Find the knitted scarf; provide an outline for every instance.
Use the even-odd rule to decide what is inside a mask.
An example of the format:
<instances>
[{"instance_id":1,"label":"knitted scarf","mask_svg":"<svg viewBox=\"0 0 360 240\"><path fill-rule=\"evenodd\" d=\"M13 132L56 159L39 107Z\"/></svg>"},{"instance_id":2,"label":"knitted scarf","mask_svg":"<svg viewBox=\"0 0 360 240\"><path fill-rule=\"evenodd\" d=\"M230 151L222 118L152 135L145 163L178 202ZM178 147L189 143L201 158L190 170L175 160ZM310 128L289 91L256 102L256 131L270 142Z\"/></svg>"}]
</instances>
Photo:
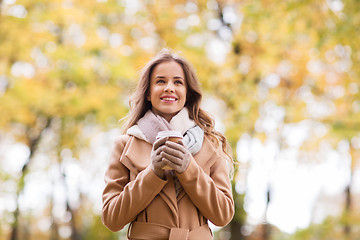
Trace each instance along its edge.
<instances>
[{"instance_id":1,"label":"knitted scarf","mask_svg":"<svg viewBox=\"0 0 360 240\"><path fill-rule=\"evenodd\" d=\"M194 155L200 151L203 142L204 132L194 121L189 118L188 110L185 106L183 109L172 118L170 122L158 115L154 114L151 110L147 111L145 115L140 119L138 120L137 124L128 129L127 132L128 135L132 135L153 144L159 131L173 130L178 131L183 135L183 142L190 152Z\"/></svg>"}]
</instances>

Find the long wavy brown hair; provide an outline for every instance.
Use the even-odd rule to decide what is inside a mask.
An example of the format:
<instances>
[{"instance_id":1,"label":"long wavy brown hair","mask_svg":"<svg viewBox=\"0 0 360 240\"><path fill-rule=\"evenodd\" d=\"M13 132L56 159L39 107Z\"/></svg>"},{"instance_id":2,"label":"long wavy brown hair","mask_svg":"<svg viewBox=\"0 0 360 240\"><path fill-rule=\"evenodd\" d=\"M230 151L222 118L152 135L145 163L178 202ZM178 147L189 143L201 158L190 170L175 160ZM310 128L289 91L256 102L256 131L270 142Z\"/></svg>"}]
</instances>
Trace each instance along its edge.
<instances>
[{"instance_id":1,"label":"long wavy brown hair","mask_svg":"<svg viewBox=\"0 0 360 240\"><path fill-rule=\"evenodd\" d=\"M224 135L214 129L215 122L214 121L210 114L200 108L202 97L202 95L199 82L193 68L189 62L183 58L167 49L163 49L144 67L141 73L139 82L134 92L129 101L130 110L129 114L125 117L126 121L122 128L124 134L131 127L136 124L139 119L144 116L146 112L152 108L151 102L147 100L147 97L150 93L150 80L153 69L159 64L164 62L173 61L181 65L184 73L187 89L187 97L185 105L189 111L189 117L196 122L196 124L202 128L205 134L217 147L221 146L223 152L229 159L232 163L232 158L230 155L230 147Z\"/></svg>"}]
</instances>

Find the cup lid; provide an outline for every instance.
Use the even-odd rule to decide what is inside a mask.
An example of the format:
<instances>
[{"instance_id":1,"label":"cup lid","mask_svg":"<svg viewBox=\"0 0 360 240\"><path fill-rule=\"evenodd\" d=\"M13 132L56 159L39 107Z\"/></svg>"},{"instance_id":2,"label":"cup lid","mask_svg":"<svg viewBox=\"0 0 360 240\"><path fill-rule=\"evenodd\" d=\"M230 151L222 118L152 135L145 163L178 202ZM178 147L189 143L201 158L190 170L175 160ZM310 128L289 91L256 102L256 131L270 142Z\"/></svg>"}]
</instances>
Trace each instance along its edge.
<instances>
[{"instance_id":1,"label":"cup lid","mask_svg":"<svg viewBox=\"0 0 360 240\"><path fill-rule=\"evenodd\" d=\"M183 138L182 134L178 131L161 131L159 132L158 133L156 139L162 138L165 137L174 137Z\"/></svg>"}]
</instances>

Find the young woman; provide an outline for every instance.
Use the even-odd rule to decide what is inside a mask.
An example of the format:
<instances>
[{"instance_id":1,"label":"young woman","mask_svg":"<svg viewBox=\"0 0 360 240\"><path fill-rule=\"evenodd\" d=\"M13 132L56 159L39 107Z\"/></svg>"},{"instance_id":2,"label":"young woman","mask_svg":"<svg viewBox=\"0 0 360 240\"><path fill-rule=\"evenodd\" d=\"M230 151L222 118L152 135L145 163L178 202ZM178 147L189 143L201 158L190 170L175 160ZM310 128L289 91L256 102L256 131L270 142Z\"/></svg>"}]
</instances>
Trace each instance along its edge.
<instances>
[{"instance_id":1,"label":"young woman","mask_svg":"<svg viewBox=\"0 0 360 240\"><path fill-rule=\"evenodd\" d=\"M218 226L224 226L230 222L234 213L234 202L232 196L229 172L232 160L226 150L228 145L224 136L220 133L214 130L214 120L200 108L200 104L202 96L198 81L190 64L182 58L167 51L162 51L145 67L135 92L130 101L130 111L127 121L124 126L124 135L119 136L116 140L113 148L109 165L105 175L105 181L106 185L103 194L102 221L111 231L119 231L130 222L128 230L128 239L140 239L203 240L212 239L212 233L208 225L208 220ZM167 137L156 139L158 132L165 130L175 130L183 133L183 140L176 142L168 141ZM172 170L163 170L164 166L172 167Z\"/></svg>"}]
</instances>

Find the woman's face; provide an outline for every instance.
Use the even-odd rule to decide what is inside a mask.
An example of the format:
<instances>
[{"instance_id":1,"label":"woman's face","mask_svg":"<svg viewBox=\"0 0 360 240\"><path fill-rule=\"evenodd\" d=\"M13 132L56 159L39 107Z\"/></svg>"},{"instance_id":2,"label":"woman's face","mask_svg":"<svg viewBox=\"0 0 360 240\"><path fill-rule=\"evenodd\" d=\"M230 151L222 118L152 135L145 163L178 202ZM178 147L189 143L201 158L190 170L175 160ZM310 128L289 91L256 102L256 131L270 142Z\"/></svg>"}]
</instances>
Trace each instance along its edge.
<instances>
[{"instance_id":1,"label":"woman's face","mask_svg":"<svg viewBox=\"0 0 360 240\"><path fill-rule=\"evenodd\" d=\"M168 121L170 121L174 115L176 115L184 106L186 102L186 95L187 93L185 76L181 65L174 61L170 61L161 63L154 67L150 77L150 95L148 98L152 105L152 111L156 114L160 115Z\"/></svg>"}]
</instances>

